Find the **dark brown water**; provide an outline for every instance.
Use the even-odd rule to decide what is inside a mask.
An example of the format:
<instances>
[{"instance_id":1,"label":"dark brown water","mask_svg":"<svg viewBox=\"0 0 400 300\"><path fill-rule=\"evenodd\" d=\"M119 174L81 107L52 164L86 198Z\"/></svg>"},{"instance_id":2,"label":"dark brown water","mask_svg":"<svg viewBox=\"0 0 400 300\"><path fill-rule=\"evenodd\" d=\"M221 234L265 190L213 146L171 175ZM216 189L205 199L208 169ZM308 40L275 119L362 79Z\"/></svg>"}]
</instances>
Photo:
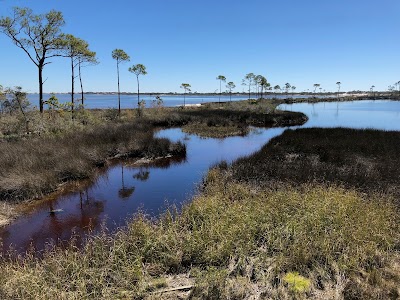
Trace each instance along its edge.
<instances>
[{"instance_id":1,"label":"dark brown water","mask_svg":"<svg viewBox=\"0 0 400 300\"><path fill-rule=\"evenodd\" d=\"M256 129L245 137L232 137L224 139L203 139L196 136L183 134L180 129L170 129L161 131L158 135L169 138L174 141L182 140L187 146L187 155L183 157L177 157L159 160L148 165L136 165L129 161L124 161L110 167L102 172L94 182L85 184L71 192L71 188L63 193L55 195L34 204L25 214L10 225L0 230L0 237L3 241L3 252L8 250L11 245L19 252L24 251L31 245L41 251L49 241L57 242L70 239L72 232L79 234L86 232L90 229L96 232L104 223L110 231L125 224L127 218L140 210L152 216L156 216L169 205L174 204L180 205L184 202L190 200L205 173L212 165L224 160L229 162L258 150L273 137L283 133L284 128Z\"/></svg>"}]
</instances>

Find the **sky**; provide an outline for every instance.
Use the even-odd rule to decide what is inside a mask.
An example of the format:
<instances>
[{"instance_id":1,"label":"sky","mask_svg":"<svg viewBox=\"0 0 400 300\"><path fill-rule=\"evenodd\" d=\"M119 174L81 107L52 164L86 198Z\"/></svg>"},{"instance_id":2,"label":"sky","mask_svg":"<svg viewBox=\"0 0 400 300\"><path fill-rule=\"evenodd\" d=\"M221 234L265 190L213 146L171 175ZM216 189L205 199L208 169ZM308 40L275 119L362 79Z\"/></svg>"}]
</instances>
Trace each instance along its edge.
<instances>
[{"instance_id":1,"label":"sky","mask_svg":"<svg viewBox=\"0 0 400 300\"><path fill-rule=\"evenodd\" d=\"M121 48L130 55L131 61L120 65L121 91L132 92L137 90L135 76L127 70L134 64L140 63L146 66L148 74L140 78L141 92L179 92L181 83L190 83L194 92L214 92L220 87L216 77L222 75L237 85L235 91L241 92L246 89L241 84L244 75L251 72L265 76L272 86L288 83L297 87L298 92L313 90L313 84L318 83L325 91L337 91L336 81L340 81L342 91L367 90L374 84L377 90L387 90L388 86L400 80L400 0L338 0L334 1L298 0L130 0L97 1L90 0L0 0L0 16L11 15L13 6L28 7L38 14L45 13L53 9L62 12L66 23L62 30L85 40L96 53L101 64L85 68L83 72L85 91L117 91L116 61L111 58L112 49ZM21 86L28 92L38 92L37 68L23 51L15 46L8 37L0 32L0 84L4 86ZM70 92L70 68L67 58L55 58L44 68L44 92Z\"/></svg>"}]
</instances>

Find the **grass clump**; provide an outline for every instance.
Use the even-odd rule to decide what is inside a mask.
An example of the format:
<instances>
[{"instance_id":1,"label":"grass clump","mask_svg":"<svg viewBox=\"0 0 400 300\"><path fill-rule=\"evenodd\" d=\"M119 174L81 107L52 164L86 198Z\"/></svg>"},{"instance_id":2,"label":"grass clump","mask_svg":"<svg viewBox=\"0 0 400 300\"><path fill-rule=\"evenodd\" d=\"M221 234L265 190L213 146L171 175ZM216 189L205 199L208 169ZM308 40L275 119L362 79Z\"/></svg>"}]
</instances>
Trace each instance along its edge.
<instances>
[{"instance_id":1,"label":"grass clump","mask_svg":"<svg viewBox=\"0 0 400 300\"><path fill-rule=\"evenodd\" d=\"M193 123L182 127L182 131L186 133L200 135L198 136L209 138L223 138L231 136L244 136L249 133L250 129L246 125L245 127L232 125L215 126L201 123L197 124Z\"/></svg>"},{"instance_id":2,"label":"grass clump","mask_svg":"<svg viewBox=\"0 0 400 300\"><path fill-rule=\"evenodd\" d=\"M289 272L283 277L283 281L287 283L289 287L290 291L291 291L295 294L301 294L309 290L311 285L311 281L308 279L302 276L297 272Z\"/></svg>"},{"instance_id":3,"label":"grass clump","mask_svg":"<svg viewBox=\"0 0 400 300\"><path fill-rule=\"evenodd\" d=\"M343 295L353 283L352 293L385 296L399 285L400 274L394 263L400 244L399 218L395 207L389 200L369 199L355 192L335 187L329 188L305 186L302 190L286 189L256 189L250 185L233 182L219 170L213 170L208 173L205 190L191 202L185 205L180 213L172 209L167 212L157 221L152 221L140 214L114 235L104 234L91 238L83 249L53 250L46 253L42 259L29 256L16 260L4 259L0 266L0 294L1 298L46 299L50 298L67 299L112 299L128 295L132 298L149 297L149 287L153 292L155 282L162 278L172 275L187 274L193 278L194 287L191 291L192 299L233 299L244 299L256 295L270 298L289 297L291 291L285 287L285 276L290 272L298 272L310 279L310 289L305 293L308 298L328 290L342 278L345 283L338 292ZM365 278L376 278L365 285L359 285Z\"/></svg>"},{"instance_id":4,"label":"grass clump","mask_svg":"<svg viewBox=\"0 0 400 300\"><path fill-rule=\"evenodd\" d=\"M301 113L276 110L276 107L282 102L271 100L260 99L253 102L246 101L239 101L224 103L206 103L200 107L180 109L170 108L159 111L154 111L148 110L144 112L144 116L150 122L155 125L162 126L183 126L184 131L204 137L217 137L217 138L235 135L242 135L247 133L249 126L271 127L282 126L301 125L307 121L307 117Z\"/></svg>"}]
</instances>

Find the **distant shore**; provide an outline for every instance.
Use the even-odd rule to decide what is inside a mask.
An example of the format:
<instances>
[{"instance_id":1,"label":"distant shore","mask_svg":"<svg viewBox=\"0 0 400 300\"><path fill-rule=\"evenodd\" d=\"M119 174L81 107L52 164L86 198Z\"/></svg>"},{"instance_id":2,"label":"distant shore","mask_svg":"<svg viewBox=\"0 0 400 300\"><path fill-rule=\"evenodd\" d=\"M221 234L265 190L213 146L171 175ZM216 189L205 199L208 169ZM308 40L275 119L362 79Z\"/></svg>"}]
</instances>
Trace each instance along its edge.
<instances>
[{"instance_id":1,"label":"distant shore","mask_svg":"<svg viewBox=\"0 0 400 300\"><path fill-rule=\"evenodd\" d=\"M303 96L318 98L318 97L329 98L336 98L359 97L366 98L383 97L393 99L400 99L400 92L357 92L329 93L311 93L307 92L297 93L263 93L263 97L274 98L274 97L285 98L289 98ZM195 96L220 96L220 93L188 93L186 94L174 92L146 92L142 93L139 93L139 95L146 96L184 96L188 97ZM84 95L118 95L118 92L85 92ZM232 93L231 95L228 93L222 93L221 96L226 97L249 96L249 93ZM70 92L47 92L44 94L53 94L70 95ZM250 94L250 98L260 98L260 94L253 92ZM137 92L121 92L120 95L137 95ZM27 93L34 96L39 94L35 92L33 93Z\"/></svg>"}]
</instances>

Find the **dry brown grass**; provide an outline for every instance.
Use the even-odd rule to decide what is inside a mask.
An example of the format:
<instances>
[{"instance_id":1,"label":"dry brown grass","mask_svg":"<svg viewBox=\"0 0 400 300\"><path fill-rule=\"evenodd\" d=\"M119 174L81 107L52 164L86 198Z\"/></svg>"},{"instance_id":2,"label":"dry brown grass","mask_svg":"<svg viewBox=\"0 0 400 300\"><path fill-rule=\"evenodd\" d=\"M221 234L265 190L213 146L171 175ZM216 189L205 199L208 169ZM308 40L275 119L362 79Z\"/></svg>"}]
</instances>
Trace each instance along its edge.
<instances>
[{"instance_id":1,"label":"dry brown grass","mask_svg":"<svg viewBox=\"0 0 400 300\"><path fill-rule=\"evenodd\" d=\"M0 227L4 226L10 223L17 215L16 209L15 205L14 205L7 203L2 202L1 204L0 202Z\"/></svg>"},{"instance_id":2,"label":"dry brown grass","mask_svg":"<svg viewBox=\"0 0 400 300\"><path fill-rule=\"evenodd\" d=\"M58 136L41 137L6 141L0 142L0 166L0 199L13 201L40 197L56 189L63 182L87 178L93 175L97 166L104 165L109 158L116 157L157 157L181 153L185 151L184 145L179 143L174 144L165 139L153 138L154 127L142 122L126 123L116 123L88 128L87 130L68 133Z\"/></svg>"},{"instance_id":3,"label":"dry brown grass","mask_svg":"<svg viewBox=\"0 0 400 300\"><path fill-rule=\"evenodd\" d=\"M249 133L250 130L249 127L245 127L232 125L222 126L209 126L203 123L192 123L182 127L182 131L186 133L198 135L205 138L223 138L231 136L243 136Z\"/></svg>"},{"instance_id":4,"label":"dry brown grass","mask_svg":"<svg viewBox=\"0 0 400 300\"><path fill-rule=\"evenodd\" d=\"M400 187L398 178L400 178L400 158L398 154L400 146L400 133L395 131L389 132L374 130L358 130L342 128L332 128L326 129L314 128L287 130L280 136L273 139L259 151L253 155L237 160L232 167L232 176L237 180L259 185L270 186L278 182L290 183L294 186L311 182L324 184L328 183L341 185L364 192L392 194L399 198L400 194Z\"/></svg>"}]
</instances>

